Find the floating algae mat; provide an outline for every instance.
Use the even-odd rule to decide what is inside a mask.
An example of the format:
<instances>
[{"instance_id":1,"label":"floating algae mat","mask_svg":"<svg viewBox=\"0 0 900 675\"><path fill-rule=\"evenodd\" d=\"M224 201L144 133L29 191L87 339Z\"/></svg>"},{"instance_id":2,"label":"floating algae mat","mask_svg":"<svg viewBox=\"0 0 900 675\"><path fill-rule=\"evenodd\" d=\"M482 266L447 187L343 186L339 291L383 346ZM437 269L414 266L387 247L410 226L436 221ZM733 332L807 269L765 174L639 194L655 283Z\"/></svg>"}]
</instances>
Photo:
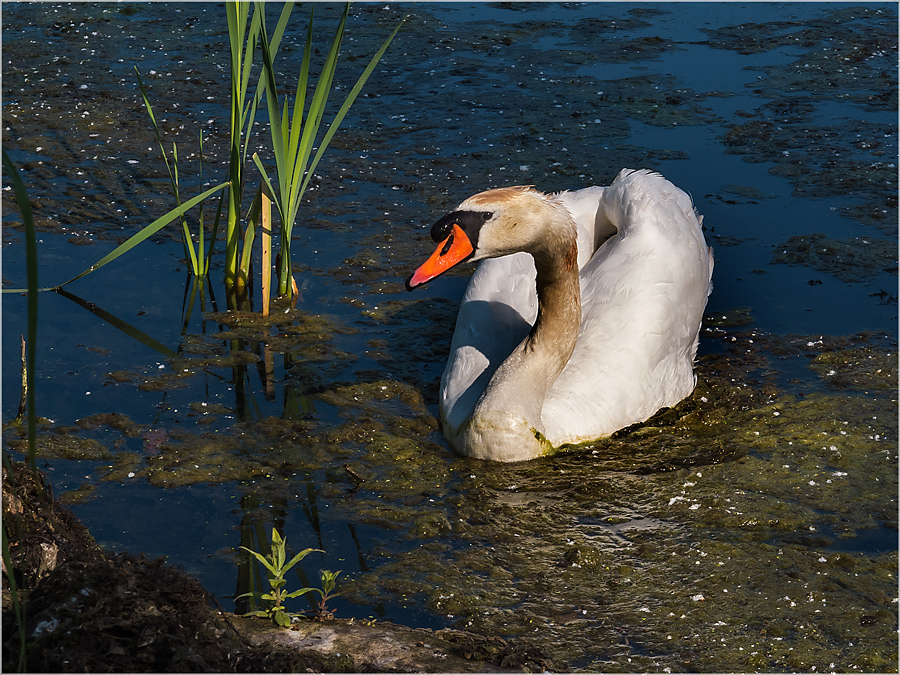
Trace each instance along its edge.
<instances>
[{"instance_id":1,"label":"floating algae mat","mask_svg":"<svg viewBox=\"0 0 900 675\"><path fill-rule=\"evenodd\" d=\"M682 404L612 438L545 461L497 466L451 456L438 442L437 423L418 388L397 380L324 384L314 398L338 410L333 424L268 417L213 433L187 424L147 451L86 455L81 431L49 427L39 437L42 457L93 458L96 485L143 480L161 487L222 483L275 506L305 477L317 493L306 505L329 511L328 519L383 533L365 554L365 566L341 586L344 599L364 607L414 602L459 627L534 643L558 667L594 669L700 669L713 658L725 670L807 670L820 664L883 671L896 666L894 593L896 576L896 351L865 335L824 347L807 338L777 339L754 333L722 336L737 339L729 351L700 358L698 390ZM103 425L113 446L136 438L134 424L117 417L79 420L85 430ZM772 352L803 360L809 371L808 381L779 386Z\"/></svg>"},{"instance_id":2,"label":"floating algae mat","mask_svg":"<svg viewBox=\"0 0 900 675\"><path fill-rule=\"evenodd\" d=\"M106 548L165 556L199 578L229 610L239 591L239 545L255 546L277 526L297 550L315 546L289 584L314 585L320 569L341 570L337 614L513 638L547 669L598 671L897 671L896 6L885 4L403 4L354 5L338 78L345 88L402 15L409 18L323 159L294 230L296 303L276 302L269 317L224 310L217 259L205 301L185 302L183 250L174 227L69 289L177 352L165 357L58 294L40 296L37 378L39 458L55 489ZM519 465L493 465L454 456L439 431L436 395L468 269L459 269L411 296L402 281L431 249L428 227L468 195L490 186L531 183L547 191L607 183L623 166L655 168L693 194L716 255L716 271L691 398L643 423L560 456ZM204 131L203 180L216 180L227 162L227 33L222 7L206 4L21 4L4 5L4 139L32 195L39 233L41 286L72 277L174 204L131 68L141 68L166 142L178 142L183 196L199 191L196 137ZM14 419L19 398L19 334L24 332L24 298L4 294L3 407L6 450L24 452L24 436ZM24 285L23 246L16 205L4 191L4 287ZM285 36L284 76L290 81L307 26L299 15ZM325 40L340 9L326 4L315 14ZM259 150L266 163L267 130L260 123Z\"/></svg>"}]
</instances>

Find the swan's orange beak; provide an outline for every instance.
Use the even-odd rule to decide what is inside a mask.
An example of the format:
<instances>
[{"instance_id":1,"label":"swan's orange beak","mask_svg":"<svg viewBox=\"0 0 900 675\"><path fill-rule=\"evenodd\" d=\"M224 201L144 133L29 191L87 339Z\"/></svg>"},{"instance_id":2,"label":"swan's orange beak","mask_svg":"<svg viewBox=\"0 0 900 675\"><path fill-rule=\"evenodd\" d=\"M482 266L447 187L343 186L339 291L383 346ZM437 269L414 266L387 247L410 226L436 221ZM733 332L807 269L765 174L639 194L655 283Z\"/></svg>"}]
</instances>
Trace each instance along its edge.
<instances>
[{"instance_id":1,"label":"swan's orange beak","mask_svg":"<svg viewBox=\"0 0 900 675\"><path fill-rule=\"evenodd\" d=\"M474 249L469 238L459 225L454 224L449 236L440 243L435 251L428 260L417 269L406 281L406 286L408 291L438 276L457 264L469 258L473 254Z\"/></svg>"}]
</instances>

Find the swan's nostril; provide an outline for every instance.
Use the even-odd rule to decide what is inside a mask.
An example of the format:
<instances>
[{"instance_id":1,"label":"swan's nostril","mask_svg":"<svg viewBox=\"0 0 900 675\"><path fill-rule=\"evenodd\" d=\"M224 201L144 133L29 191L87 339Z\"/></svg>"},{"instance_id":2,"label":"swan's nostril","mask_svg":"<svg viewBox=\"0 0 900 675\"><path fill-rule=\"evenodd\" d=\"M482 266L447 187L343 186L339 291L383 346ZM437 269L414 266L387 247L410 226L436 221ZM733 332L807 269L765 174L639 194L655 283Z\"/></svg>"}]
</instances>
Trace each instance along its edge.
<instances>
[{"instance_id":1,"label":"swan's nostril","mask_svg":"<svg viewBox=\"0 0 900 675\"><path fill-rule=\"evenodd\" d=\"M444 256L449 252L452 247L454 239L452 233L447 239L439 255Z\"/></svg>"}]
</instances>

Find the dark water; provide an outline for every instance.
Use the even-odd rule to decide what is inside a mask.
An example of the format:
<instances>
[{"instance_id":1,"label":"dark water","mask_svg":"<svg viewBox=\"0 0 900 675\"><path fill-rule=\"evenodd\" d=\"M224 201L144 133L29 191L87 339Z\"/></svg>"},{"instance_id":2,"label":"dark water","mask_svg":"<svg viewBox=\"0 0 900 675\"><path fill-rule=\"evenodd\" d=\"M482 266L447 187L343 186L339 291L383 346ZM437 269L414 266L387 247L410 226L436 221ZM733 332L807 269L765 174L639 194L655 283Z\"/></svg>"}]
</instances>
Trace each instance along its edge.
<instances>
[{"instance_id":1,"label":"dark water","mask_svg":"<svg viewBox=\"0 0 900 675\"><path fill-rule=\"evenodd\" d=\"M313 582L320 567L344 570L339 616L372 616L427 626L457 625L541 642L573 669L639 669L896 669L896 517L896 6L882 3L472 4L380 4L354 5L339 80L342 94L402 15L410 17L317 171L294 234L295 275L303 295L286 322L239 333L240 350L274 356L271 377L256 366L211 365L175 380L179 365L60 295L41 294L36 393L51 436L99 440L102 458L44 457L58 495L86 484L90 492L72 507L105 547L166 556L198 577L229 608L236 585L235 549L256 526L278 524L294 548L323 548L302 569ZM502 184L533 184L547 191L607 183L624 166L654 168L692 194L717 257L710 316L748 307L749 323L704 333L697 404L722 432L708 438L686 426L582 454L516 467L496 467L453 457L436 428L436 390L467 270L408 296L401 281L430 250L427 227L471 193ZM3 139L35 201L42 286L71 278L174 204L132 70L140 67L168 143L178 142L185 194L198 191L197 136L204 131L203 182L223 180L227 156L227 30L221 5L3 3ZM175 229L67 288L190 359L228 355L236 325L200 311L223 310L220 258L214 263L212 298L183 324L186 267ZM18 337L24 330L24 297L3 295L3 417L11 420L19 400ZM4 190L3 286L24 286L24 249L14 201ZM286 84L298 73L306 13L298 8L279 59ZM780 601L789 566L806 580L807 615ZM76 422L102 413L120 413L139 426L134 436L113 425ZM319 44L326 44L339 7L317 4ZM267 158L268 132L261 116L254 148ZM786 622L782 642L764 638L773 620ZM741 388L715 399L719 378ZM660 455L674 462L674 471L658 471ZM623 630L635 650L619 649ZM823 568L839 580L822 586ZM612 518L616 531L596 527Z\"/></svg>"}]
</instances>

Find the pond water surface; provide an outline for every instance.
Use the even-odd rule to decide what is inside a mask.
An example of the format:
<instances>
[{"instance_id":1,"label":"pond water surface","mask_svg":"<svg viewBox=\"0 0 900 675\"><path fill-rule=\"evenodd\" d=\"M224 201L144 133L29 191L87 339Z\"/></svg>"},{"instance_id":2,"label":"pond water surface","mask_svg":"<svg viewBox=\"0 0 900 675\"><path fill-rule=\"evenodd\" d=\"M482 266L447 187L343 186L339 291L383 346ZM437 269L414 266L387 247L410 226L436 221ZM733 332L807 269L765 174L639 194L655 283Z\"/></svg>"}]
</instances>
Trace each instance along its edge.
<instances>
[{"instance_id":1,"label":"pond water surface","mask_svg":"<svg viewBox=\"0 0 900 675\"><path fill-rule=\"evenodd\" d=\"M42 468L102 546L164 557L198 577L229 610L249 579L238 545L258 546L276 524L294 550L317 547L289 585L315 583L321 568L342 570L336 615L471 629L536 645L561 669L615 671L897 671L897 10L889 3L569 3L423 4L380 3L353 5L338 78L342 95L401 16L407 21L317 170L294 233L295 276L302 293L293 309L282 302L267 321L225 311L219 256L206 297L187 302L183 249L174 228L66 289L85 302L53 293L41 294L36 388ZM438 430L436 393L469 267L407 295L402 281L431 250L428 227L470 194L496 185L531 184L548 191L606 184L624 167L656 169L693 195L717 262L693 396L645 424L570 454L503 467L454 456ZM166 143L178 142L184 194L225 178L228 116L227 26L221 4L3 3L3 139L31 194L38 226L41 286L54 285L77 274L175 204L132 70L145 77ZM3 295L3 420L14 419L19 401L19 335L25 332L25 297ZM3 189L3 282L6 289L25 285L24 248L17 206ZM307 9L297 8L279 57L286 83L297 77ZM163 345L155 351L83 306L109 313ZM315 11L323 51L340 7L323 3ZM254 149L268 159L268 131L261 115ZM3 444L20 451L19 431L7 425ZM204 134L203 178L196 158L200 131Z\"/></svg>"}]
</instances>

